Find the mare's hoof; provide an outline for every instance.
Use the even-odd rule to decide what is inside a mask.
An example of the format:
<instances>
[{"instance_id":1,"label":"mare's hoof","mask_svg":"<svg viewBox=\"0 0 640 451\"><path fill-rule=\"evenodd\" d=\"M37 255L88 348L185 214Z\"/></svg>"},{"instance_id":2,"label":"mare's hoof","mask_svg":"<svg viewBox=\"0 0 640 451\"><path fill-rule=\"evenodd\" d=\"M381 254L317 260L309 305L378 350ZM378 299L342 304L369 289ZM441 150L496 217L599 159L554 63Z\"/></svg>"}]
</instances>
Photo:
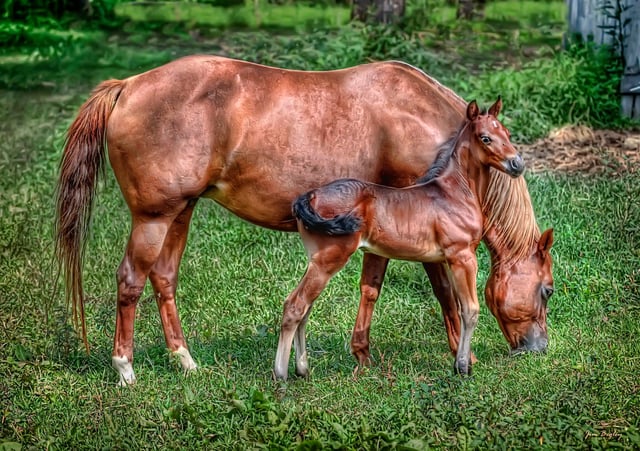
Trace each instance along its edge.
<instances>
[{"instance_id":1,"label":"mare's hoof","mask_svg":"<svg viewBox=\"0 0 640 451\"><path fill-rule=\"evenodd\" d=\"M136 379L134 371L131 363L126 356L112 356L112 367L118 372L119 376L119 381L118 386L123 387L129 386L135 384Z\"/></svg>"},{"instance_id":2,"label":"mare's hoof","mask_svg":"<svg viewBox=\"0 0 640 451\"><path fill-rule=\"evenodd\" d=\"M171 355L174 359L178 360L185 374L194 371L198 368L197 365L191 356L189 350L181 346L176 351L172 351Z\"/></svg>"},{"instance_id":3,"label":"mare's hoof","mask_svg":"<svg viewBox=\"0 0 640 451\"><path fill-rule=\"evenodd\" d=\"M464 362L464 363L455 361L454 366L454 374L458 375L462 377L471 377L472 375L472 367L471 360L468 362Z\"/></svg>"},{"instance_id":4,"label":"mare's hoof","mask_svg":"<svg viewBox=\"0 0 640 451\"><path fill-rule=\"evenodd\" d=\"M352 350L352 354L358 362L358 367L370 367L373 365L373 361L371 357L368 349Z\"/></svg>"}]
</instances>

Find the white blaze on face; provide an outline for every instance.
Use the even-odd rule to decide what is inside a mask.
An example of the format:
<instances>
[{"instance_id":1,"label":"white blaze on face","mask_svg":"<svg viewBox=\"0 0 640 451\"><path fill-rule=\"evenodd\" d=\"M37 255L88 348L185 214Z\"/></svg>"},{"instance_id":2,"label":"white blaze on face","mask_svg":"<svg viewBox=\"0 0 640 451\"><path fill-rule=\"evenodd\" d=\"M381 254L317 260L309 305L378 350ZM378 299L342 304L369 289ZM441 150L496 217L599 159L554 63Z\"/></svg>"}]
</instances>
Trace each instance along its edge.
<instances>
[{"instance_id":1,"label":"white blaze on face","mask_svg":"<svg viewBox=\"0 0 640 451\"><path fill-rule=\"evenodd\" d=\"M492 125L494 128L498 128L498 124L497 121L493 120L492 123Z\"/></svg>"}]
</instances>

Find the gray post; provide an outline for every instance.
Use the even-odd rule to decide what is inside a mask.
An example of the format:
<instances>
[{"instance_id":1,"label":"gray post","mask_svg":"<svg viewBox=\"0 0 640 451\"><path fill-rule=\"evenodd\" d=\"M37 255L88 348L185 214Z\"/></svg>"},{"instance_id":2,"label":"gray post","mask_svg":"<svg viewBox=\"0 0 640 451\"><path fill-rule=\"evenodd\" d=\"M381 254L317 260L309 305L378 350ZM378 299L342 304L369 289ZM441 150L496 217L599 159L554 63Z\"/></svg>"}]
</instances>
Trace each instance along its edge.
<instances>
[{"instance_id":1,"label":"gray post","mask_svg":"<svg viewBox=\"0 0 640 451\"><path fill-rule=\"evenodd\" d=\"M624 69L621 84L621 103L622 115L640 120L640 1L636 0L567 0L569 25L569 29L572 34L578 34L585 40L591 40L598 45L612 45L620 52L620 56L624 62ZM615 34L611 34L612 30L616 30Z\"/></svg>"}]
</instances>

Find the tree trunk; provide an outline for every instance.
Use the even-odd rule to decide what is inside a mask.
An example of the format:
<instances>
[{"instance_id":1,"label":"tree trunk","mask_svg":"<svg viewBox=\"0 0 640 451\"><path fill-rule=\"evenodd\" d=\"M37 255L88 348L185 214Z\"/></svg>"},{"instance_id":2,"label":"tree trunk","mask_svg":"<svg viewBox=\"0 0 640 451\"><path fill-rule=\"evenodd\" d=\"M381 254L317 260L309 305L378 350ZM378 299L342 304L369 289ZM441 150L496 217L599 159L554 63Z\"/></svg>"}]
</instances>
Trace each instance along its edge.
<instances>
[{"instance_id":1,"label":"tree trunk","mask_svg":"<svg viewBox=\"0 0 640 451\"><path fill-rule=\"evenodd\" d=\"M457 15L457 19L468 20L476 18L484 18L484 13L486 0L459 0L458 4Z\"/></svg>"},{"instance_id":2,"label":"tree trunk","mask_svg":"<svg viewBox=\"0 0 640 451\"><path fill-rule=\"evenodd\" d=\"M386 24L396 23L400 21L404 15L405 11L405 6L406 0L353 0L352 11L351 16L352 20L358 20L364 22L372 22Z\"/></svg>"}]
</instances>

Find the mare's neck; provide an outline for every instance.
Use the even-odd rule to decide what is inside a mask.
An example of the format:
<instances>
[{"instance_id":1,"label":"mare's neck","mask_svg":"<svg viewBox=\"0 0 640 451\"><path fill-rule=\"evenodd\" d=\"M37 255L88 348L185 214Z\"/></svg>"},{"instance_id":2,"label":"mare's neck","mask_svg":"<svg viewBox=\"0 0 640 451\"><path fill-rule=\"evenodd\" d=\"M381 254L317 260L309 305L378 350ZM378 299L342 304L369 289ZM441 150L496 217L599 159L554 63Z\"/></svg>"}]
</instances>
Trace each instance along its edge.
<instances>
[{"instance_id":1,"label":"mare's neck","mask_svg":"<svg viewBox=\"0 0 640 451\"><path fill-rule=\"evenodd\" d=\"M483 240L489 252L492 267L494 268L504 264L514 261L512 253L508 249L504 247L504 243L501 242L500 225L494 225L484 230Z\"/></svg>"},{"instance_id":2,"label":"mare's neck","mask_svg":"<svg viewBox=\"0 0 640 451\"><path fill-rule=\"evenodd\" d=\"M482 206L483 210L485 235L483 239L489 250L492 261L492 266L499 264L508 264L513 261L528 259L535 248L540 237L540 232L536 220L526 183L524 177L513 178L502 172L494 170L490 172L489 185Z\"/></svg>"}]
</instances>

